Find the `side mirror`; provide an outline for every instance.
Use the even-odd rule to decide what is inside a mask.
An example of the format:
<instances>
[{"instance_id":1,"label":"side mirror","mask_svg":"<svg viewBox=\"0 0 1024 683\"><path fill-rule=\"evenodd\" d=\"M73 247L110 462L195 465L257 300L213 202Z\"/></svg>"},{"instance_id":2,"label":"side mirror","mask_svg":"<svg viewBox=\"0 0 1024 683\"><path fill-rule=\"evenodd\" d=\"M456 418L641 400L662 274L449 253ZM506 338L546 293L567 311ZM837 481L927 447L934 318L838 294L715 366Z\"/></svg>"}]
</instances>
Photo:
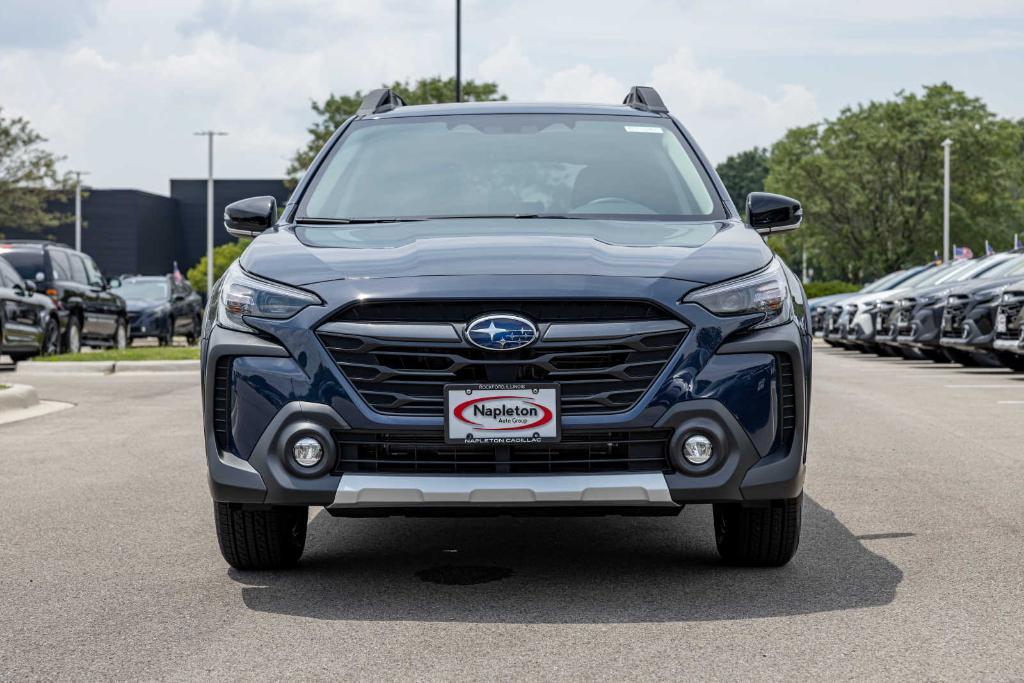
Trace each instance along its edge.
<instances>
[{"instance_id":1,"label":"side mirror","mask_svg":"<svg viewBox=\"0 0 1024 683\"><path fill-rule=\"evenodd\" d=\"M752 192L747 196L746 207L747 219L750 226L763 235L785 232L795 230L800 224L802 220L802 208L799 202L791 198L776 194L761 192Z\"/></svg>"},{"instance_id":2,"label":"side mirror","mask_svg":"<svg viewBox=\"0 0 1024 683\"><path fill-rule=\"evenodd\" d=\"M30 280L25 280L25 289L29 296L36 294L38 290L34 282Z\"/></svg>"},{"instance_id":3,"label":"side mirror","mask_svg":"<svg viewBox=\"0 0 1024 683\"><path fill-rule=\"evenodd\" d=\"M277 217L277 211L276 198L269 196L262 196L240 200L225 207L224 218L224 224L228 233L236 237L255 237L273 225Z\"/></svg>"}]
</instances>

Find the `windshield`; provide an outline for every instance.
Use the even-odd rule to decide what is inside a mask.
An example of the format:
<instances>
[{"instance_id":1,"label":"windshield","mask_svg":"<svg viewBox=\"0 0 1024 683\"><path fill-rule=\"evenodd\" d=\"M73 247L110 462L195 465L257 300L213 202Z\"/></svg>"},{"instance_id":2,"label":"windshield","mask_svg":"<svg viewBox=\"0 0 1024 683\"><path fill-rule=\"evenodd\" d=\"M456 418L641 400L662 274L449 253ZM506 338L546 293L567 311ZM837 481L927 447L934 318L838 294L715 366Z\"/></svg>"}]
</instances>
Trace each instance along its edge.
<instances>
[{"instance_id":1,"label":"windshield","mask_svg":"<svg viewBox=\"0 0 1024 683\"><path fill-rule=\"evenodd\" d=\"M999 261L995 262L991 267L977 274L976 277L981 277L988 279L1013 275L1018 273L1024 270L1024 258L1018 253L1013 255L1007 255Z\"/></svg>"},{"instance_id":2,"label":"windshield","mask_svg":"<svg viewBox=\"0 0 1024 683\"><path fill-rule=\"evenodd\" d=\"M890 284L895 282L901 278L908 277L918 270L917 269L911 270L897 271L884 276L864 287L860 293L867 293L884 290L888 288Z\"/></svg>"},{"instance_id":3,"label":"windshield","mask_svg":"<svg viewBox=\"0 0 1024 683\"><path fill-rule=\"evenodd\" d=\"M23 280L30 281L38 281L45 278L43 255L42 251L8 251L0 248L0 255L15 268ZM38 277L42 273L42 278Z\"/></svg>"},{"instance_id":4,"label":"windshield","mask_svg":"<svg viewBox=\"0 0 1024 683\"><path fill-rule=\"evenodd\" d=\"M660 118L551 114L431 116L356 121L319 170L299 208L299 219L384 219L460 217L531 217L538 216L694 220L726 217L704 169L670 120Z\"/></svg>"},{"instance_id":5,"label":"windshield","mask_svg":"<svg viewBox=\"0 0 1024 683\"><path fill-rule=\"evenodd\" d=\"M120 287L116 288L118 293L124 298L148 300L163 300L167 299L168 289L166 281L129 281L123 281Z\"/></svg>"}]
</instances>

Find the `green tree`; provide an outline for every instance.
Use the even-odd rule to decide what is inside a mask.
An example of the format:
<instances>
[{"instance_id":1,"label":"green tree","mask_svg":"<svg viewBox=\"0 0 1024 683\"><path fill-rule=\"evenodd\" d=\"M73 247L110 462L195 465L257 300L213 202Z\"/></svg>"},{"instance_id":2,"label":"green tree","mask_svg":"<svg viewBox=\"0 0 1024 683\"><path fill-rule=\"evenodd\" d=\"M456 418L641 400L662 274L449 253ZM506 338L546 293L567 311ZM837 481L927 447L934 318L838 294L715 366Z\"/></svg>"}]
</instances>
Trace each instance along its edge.
<instances>
[{"instance_id":1,"label":"green tree","mask_svg":"<svg viewBox=\"0 0 1024 683\"><path fill-rule=\"evenodd\" d=\"M221 245L214 248L214 281L218 280L230 265L238 259L252 239L239 239L239 240ZM204 255L197 264L188 270L186 276L189 283L196 292L206 293L207 281L207 257Z\"/></svg>"},{"instance_id":2,"label":"green tree","mask_svg":"<svg viewBox=\"0 0 1024 683\"><path fill-rule=\"evenodd\" d=\"M921 95L900 91L892 101L874 102L842 110L835 120L793 129L772 147L766 189L802 200L806 220L795 241L771 240L783 252L805 247L818 276L860 281L904 266L929 260L942 243L943 139L953 139L951 171L951 238L954 243L972 245L977 253L985 239L997 245L1008 245L1024 214L1021 189L1024 185L1023 137L1021 123L998 118L981 102L945 83L925 87Z\"/></svg>"},{"instance_id":3,"label":"green tree","mask_svg":"<svg viewBox=\"0 0 1024 683\"><path fill-rule=\"evenodd\" d=\"M67 220L67 216L48 209L48 202L64 198L61 191L67 190L71 183L69 174L60 174L56 166L64 159L51 153L42 146L47 140L31 128L28 121L22 118L4 118L0 107L0 226L7 226L36 231L59 225Z\"/></svg>"},{"instance_id":4,"label":"green tree","mask_svg":"<svg viewBox=\"0 0 1024 683\"><path fill-rule=\"evenodd\" d=\"M295 154L287 172L293 183L304 172L329 138L347 118L354 114L366 93L361 90L349 95L330 95L322 104L312 100L311 107L319 119L307 129L310 136L308 143ZM410 105L455 102L455 79L436 76L416 81L412 86L407 82L394 82L391 86L381 85L393 89ZM462 96L464 101L482 101L505 100L506 96L499 93L499 85L491 82L477 83L471 80L462 82Z\"/></svg>"},{"instance_id":5,"label":"green tree","mask_svg":"<svg viewBox=\"0 0 1024 683\"><path fill-rule=\"evenodd\" d=\"M750 192L764 191L766 178L769 172L769 153L766 148L754 147L729 157L715 168L728 191L733 202L742 214L745 210L746 197Z\"/></svg>"}]
</instances>

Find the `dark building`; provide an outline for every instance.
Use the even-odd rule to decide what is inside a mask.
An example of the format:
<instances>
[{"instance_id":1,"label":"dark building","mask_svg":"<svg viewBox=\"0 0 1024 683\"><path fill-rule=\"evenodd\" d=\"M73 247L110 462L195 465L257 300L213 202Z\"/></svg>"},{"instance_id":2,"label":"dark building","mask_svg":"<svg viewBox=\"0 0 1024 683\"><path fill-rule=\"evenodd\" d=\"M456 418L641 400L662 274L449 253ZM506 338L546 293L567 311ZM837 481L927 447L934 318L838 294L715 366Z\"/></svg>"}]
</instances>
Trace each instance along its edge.
<instances>
[{"instance_id":1,"label":"dark building","mask_svg":"<svg viewBox=\"0 0 1024 683\"><path fill-rule=\"evenodd\" d=\"M82 249L91 255L107 276L125 273L162 274L170 272L175 261L183 273L196 264L206 252L206 179L172 179L170 197L136 190L114 190L92 189L83 195L82 208L83 220ZM224 206L245 197L271 195L283 206L290 193L282 179L256 180L216 180L214 188L214 238L216 246L233 240L222 227ZM0 227L0 236L9 239L48 239L74 245L74 225L73 221L42 233L27 232L14 226ZM73 200L53 205L53 210L74 216Z\"/></svg>"}]
</instances>

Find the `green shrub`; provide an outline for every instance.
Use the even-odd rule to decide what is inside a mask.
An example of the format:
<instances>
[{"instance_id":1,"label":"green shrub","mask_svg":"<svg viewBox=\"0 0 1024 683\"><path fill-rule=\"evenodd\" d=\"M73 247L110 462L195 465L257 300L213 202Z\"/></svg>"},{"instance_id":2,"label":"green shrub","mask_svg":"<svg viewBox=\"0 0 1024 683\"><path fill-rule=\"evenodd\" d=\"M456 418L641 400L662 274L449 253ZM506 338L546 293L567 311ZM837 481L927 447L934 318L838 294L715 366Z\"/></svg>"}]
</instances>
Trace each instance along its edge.
<instances>
[{"instance_id":1,"label":"green shrub","mask_svg":"<svg viewBox=\"0 0 1024 683\"><path fill-rule=\"evenodd\" d=\"M214 252L214 281L216 281L233 262L238 259L252 239L241 239L215 247ZM188 270L187 279L194 290L200 293L205 293L207 284L207 259L204 255L197 264Z\"/></svg>"},{"instance_id":2,"label":"green shrub","mask_svg":"<svg viewBox=\"0 0 1024 683\"><path fill-rule=\"evenodd\" d=\"M846 282L837 280L813 282L803 285L808 299L839 294L855 292L861 290L861 285Z\"/></svg>"}]
</instances>

